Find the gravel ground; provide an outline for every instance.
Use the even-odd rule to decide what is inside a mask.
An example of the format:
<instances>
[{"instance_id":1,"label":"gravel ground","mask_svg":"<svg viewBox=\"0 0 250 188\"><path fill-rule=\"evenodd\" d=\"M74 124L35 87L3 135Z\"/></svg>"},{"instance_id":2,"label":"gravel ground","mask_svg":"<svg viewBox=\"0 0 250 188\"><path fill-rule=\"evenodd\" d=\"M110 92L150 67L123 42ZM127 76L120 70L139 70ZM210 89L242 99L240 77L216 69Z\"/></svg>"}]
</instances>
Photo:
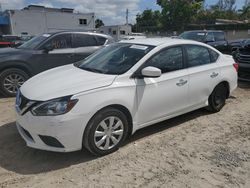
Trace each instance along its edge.
<instances>
[{"instance_id":1,"label":"gravel ground","mask_svg":"<svg viewBox=\"0 0 250 188\"><path fill-rule=\"evenodd\" d=\"M250 185L250 85L240 83L240 87L234 92L221 112L214 114L210 114L206 110L201 109L149 127L139 131L133 136L127 142L119 151L104 157L98 158L92 156L86 151L82 151L64 154L48 152L36 150L26 147L24 142L18 134L15 125L14 108L13 110L14 99L0 99L0 187L39 187L43 188L58 187L150 187L197 187L220 187L244 187L248 188Z\"/></svg>"}]
</instances>

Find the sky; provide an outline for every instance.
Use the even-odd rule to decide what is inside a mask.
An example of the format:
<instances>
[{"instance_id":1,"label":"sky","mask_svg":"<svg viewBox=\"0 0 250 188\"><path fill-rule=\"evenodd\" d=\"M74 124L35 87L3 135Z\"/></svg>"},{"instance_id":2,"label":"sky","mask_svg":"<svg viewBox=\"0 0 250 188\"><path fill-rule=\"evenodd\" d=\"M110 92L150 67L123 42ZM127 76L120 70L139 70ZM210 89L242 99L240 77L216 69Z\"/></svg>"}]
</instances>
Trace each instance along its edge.
<instances>
[{"instance_id":1,"label":"sky","mask_svg":"<svg viewBox=\"0 0 250 188\"><path fill-rule=\"evenodd\" d=\"M136 15L146 9L160 10L160 7L156 4L156 0L0 0L2 10L9 9L21 9L28 5L33 4L41 5L49 7L61 8L63 7L69 8L73 8L77 11L82 13L95 12L96 18L100 18L104 21L105 25L124 24L125 22L126 9L129 8L129 23L135 23ZM205 7L209 7L210 5L215 4L219 0L205 0ZM241 8L245 1L246 0L236 0L237 8Z\"/></svg>"}]
</instances>

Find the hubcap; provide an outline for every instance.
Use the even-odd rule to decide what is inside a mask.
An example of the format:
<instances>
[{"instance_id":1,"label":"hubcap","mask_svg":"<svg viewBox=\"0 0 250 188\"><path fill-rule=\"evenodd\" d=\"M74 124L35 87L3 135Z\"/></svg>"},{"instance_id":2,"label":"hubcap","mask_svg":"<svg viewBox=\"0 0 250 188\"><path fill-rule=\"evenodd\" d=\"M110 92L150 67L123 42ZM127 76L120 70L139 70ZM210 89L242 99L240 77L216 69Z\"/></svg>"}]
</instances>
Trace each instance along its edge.
<instances>
[{"instance_id":1,"label":"hubcap","mask_svg":"<svg viewBox=\"0 0 250 188\"><path fill-rule=\"evenodd\" d=\"M19 74L12 74L8 75L8 76L4 78L3 83L4 89L10 93L14 94L16 93L18 88L25 82L25 78Z\"/></svg>"},{"instance_id":2,"label":"hubcap","mask_svg":"<svg viewBox=\"0 0 250 188\"><path fill-rule=\"evenodd\" d=\"M114 147L119 143L122 138L124 130L124 126L122 122L119 118L114 116L110 116L100 122L95 131L94 140L96 147L101 150L108 150Z\"/></svg>"}]
</instances>

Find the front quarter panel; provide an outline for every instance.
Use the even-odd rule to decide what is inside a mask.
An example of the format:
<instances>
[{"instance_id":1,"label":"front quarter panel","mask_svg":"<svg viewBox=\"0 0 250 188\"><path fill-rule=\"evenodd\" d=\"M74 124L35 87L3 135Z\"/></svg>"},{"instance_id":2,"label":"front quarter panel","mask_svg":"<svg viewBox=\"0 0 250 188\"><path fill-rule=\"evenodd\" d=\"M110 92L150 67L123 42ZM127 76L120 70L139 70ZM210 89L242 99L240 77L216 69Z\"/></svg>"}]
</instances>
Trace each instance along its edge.
<instances>
[{"instance_id":1,"label":"front quarter panel","mask_svg":"<svg viewBox=\"0 0 250 188\"><path fill-rule=\"evenodd\" d=\"M92 91L80 93L73 96L74 99L78 99L79 100L75 107L70 111L70 113L77 117L82 117L82 129L81 131L83 136L84 130L89 121L97 112L106 107L113 105L120 105L128 109L134 121L134 117L136 112L136 91L134 79L129 79L127 76L127 79L123 78L117 78L113 84L111 86L94 90ZM136 128L134 126L133 132ZM135 124L135 122L132 123Z\"/></svg>"}]
</instances>

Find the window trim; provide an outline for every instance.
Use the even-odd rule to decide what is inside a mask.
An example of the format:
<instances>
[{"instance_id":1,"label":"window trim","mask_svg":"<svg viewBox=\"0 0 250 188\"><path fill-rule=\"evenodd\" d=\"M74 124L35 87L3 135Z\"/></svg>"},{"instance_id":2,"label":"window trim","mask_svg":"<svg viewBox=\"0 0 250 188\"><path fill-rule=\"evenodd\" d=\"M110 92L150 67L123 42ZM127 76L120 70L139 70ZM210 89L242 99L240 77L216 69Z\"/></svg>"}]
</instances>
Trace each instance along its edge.
<instances>
[{"instance_id":1,"label":"window trim","mask_svg":"<svg viewBox=\"0 0 250 188\"><path fill-rule=\"evenodd\" d=\"M174 45L163 48L151 56L135 71L134 72L131 76L131 78L143 79L144 78L141 74L141 71L144 65L150 61L150 60L163 51L166 50L173 48L180 47L182 51L182 68L180 69L168 72L162 73L162 75L170 73L177 71L179 71L187 68L186 65L186 60L184 50L184 46L179 44L178 45Z\"/></svg>"}]
</instances>

